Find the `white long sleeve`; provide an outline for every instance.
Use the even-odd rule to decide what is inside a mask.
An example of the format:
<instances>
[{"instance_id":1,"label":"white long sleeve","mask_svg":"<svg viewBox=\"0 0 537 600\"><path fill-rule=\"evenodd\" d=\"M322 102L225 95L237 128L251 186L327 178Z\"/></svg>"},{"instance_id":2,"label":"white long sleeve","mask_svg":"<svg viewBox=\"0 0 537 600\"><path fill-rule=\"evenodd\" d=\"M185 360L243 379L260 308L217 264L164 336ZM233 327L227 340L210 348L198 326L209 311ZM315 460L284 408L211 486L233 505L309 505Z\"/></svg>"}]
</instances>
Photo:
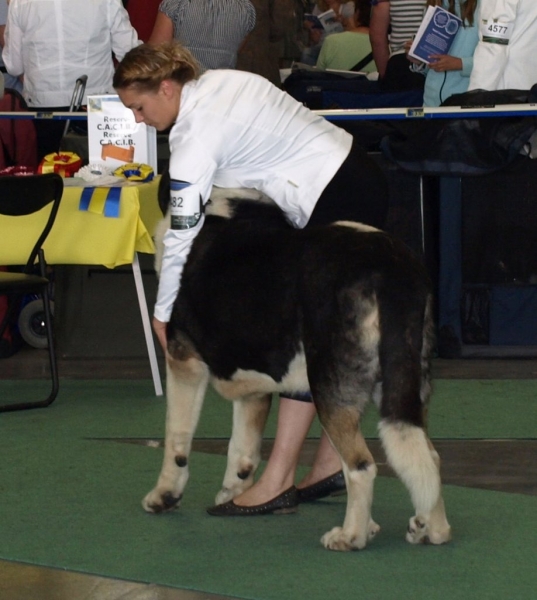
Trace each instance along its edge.
<instances>
[{"instance_id":1,"label":"white long sleeve","mask_svg":"<svg viewBox=\"0 0 537 600\"><path fill-rule=\"evenodd\" d=\"M48 107L69 106L77 79L84 74L88 76L83 103L87 104L87 95L96 94L115 93L112 85L114 72L113 53L119 61L132 48L141 43L120 0L11 0L6 25L3 59L8 72L16 76L24 74L23 96L31 107Z\"/></svg>"},{"instance_id":2,"label":"white long sleeve","mask_svg":"<svg viewBox=\"0 0 537 600\"><path fill-rule=\"evenodd\" d=\"M488 41L483 34L484 24L489 22L512 28L515 21L519 0L489 0L488 4L483 7L481 16L484 22L481 26L479 43L474 53L474 65L469 84L469 89L476 89L495 90L499 88L506 66L509 54L509 39L500 44L496 39Z\"/></svg>"},{"instance_id":3,"label":"white long sleeve","mask_svg":"<svg viewBox=\"0 0 537 600\"><path fill-rule=\"evenodd\" d=\"M529 90L537 81L537 63L535 59L537 52L537 0L489 0L481 3L481 15L480 40L474 52L474 62L468 89L483 89L487 90L514 89Z\"/></svg>"},{"instance_id":4,"label":"white long sleeve","mask_svg":"<svg viewBox=\"0 0 537 600\"><path fill-rule=\"evenodd\" d=\"M154 310L154 316L159 320L163 322L169 322L172 311L172 308L180 288L180 282L184 266L186 262L190 249L195 238L198 234L204 222L204 216L203 214L196 226L190 229L176 230L168 229L164 236L163 240L164 250L162 260L157 298Z\"/></svg>"}]
</instances>

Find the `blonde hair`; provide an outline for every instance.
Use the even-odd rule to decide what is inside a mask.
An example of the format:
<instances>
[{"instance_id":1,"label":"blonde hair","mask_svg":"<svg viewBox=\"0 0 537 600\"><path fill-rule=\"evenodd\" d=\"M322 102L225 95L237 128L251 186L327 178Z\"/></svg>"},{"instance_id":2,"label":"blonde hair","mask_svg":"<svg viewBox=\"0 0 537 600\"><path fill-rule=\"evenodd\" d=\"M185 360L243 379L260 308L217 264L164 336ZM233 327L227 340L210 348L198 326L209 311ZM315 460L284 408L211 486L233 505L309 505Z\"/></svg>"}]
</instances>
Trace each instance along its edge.
<instances>
[{"instance_id":1,"label":"blonde hair","mask_svg":"<svg viewBox=\"0 0 537 600\"><path fill-rule=\"evenodd\" d=\"M465 24L469 24L471 27L474 23L474 15L477 8L478 0L466 0L461 3L461 12L460 16ZM449 0L448 7L449 12L455 14L455 0ZM428 0L426 5L438 6L442 5L441 0Z\"/></svg>"},{"instance_id":2,"label":"blonde hair","mask_svg":"<svg viewBox=\"0 0 537 600\"><path fill-rule=\"evenodd\" d=\"M115 89L133 88L139 91L148 92L156 92L159 88L162 81L167 80L172 80L182 85L199 77L200 73L200 67L196 60L189 51L176 41L166 42L156 45L142 44L130 50L116 68L113 80L113 85Z\"/></svg>"}]
</instances>

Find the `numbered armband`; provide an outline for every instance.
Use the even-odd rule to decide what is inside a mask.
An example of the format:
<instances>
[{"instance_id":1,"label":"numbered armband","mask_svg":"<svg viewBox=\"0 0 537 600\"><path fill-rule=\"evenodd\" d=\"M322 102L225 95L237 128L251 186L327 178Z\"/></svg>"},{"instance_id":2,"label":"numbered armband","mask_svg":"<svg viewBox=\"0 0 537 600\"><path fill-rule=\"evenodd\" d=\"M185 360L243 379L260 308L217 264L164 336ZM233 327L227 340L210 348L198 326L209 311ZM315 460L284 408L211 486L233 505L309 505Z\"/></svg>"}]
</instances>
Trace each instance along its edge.
<instances>
[{"instance_id":1,"label":"numbered armband","mask_svg":"<svg viewBox=\"0 0 537 600\"><path fill-rule=\"evenodd\" d=\"M508 45L511 38L514 27L514 22L502 22L492 19L487 21L483 21L481 27L481 34L483 42L498 44L503 45Z\"/></svg>"},{"instance_id":2,"label":"numbered armband","mask_svg":"<svg viewBox=\"0 0 537 600\"><path fill-rule=\"evenodd\" d=\"M170 205L171 229L177 230L194 228L200 220L203 209L203 204L198 185L183 181L174 180L172 179L170 183Z\"/></svg>"}]
</instances>

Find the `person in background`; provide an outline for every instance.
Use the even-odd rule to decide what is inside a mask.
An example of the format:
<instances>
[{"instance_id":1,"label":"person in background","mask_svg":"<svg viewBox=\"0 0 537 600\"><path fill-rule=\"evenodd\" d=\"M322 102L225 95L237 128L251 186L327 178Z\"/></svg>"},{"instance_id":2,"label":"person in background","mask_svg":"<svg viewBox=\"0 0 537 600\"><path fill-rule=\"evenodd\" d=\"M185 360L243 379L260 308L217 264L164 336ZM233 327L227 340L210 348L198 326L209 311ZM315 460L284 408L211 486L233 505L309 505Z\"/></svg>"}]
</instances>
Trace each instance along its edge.
<instances>
[{"instance_id":1,"label":"person in background","mask_svg":"<svg viewBox=\"0 0 537 600\"><path fill-rule=\"evenodd\" d=\"M370 0L356 0L356 9L352 17L348 18L346 23L345 32L337 33L327 36L323 43L316 65L319 69L349 70L372 52L369 34L369 26L371 9ZM360 70L366 72L372 72L377 69L373 59Z\"/></svg>"},{"instance_id":2,"label":"person in background","mask_svg":"<svg viewBox=\"0 0 537 600\"><path fill-rule=\"evenodd\" d=\"M4 86L6 88L14 89L20 93L22 93L23 85L21 79L13 76L8 73L2 58L2 52L0 49L0 70L3 74ZM7 0L0 0L0 46L3 50L5 43L4 36L5 28L7 20L8 8Z\"/></svg>"},{"instance_id":3,"label":"person in background","mask_svg":"<svg viewBox=\"0 0 537 600\"><path fill-rule=\"evenodd\" d=\"M316 27L308 20L304 20L304 26L308 31L309 40L307 46L303 48L300 61L306 64L315 65L317 61L323 42L328 36L333 34L327 34L322 28ZM346 26L349 18L353 17L355 9L355 5L354 1L343 2L340 0L318 0L313 7L312 14L317 16L329 10L333 10L336 15L336 19L341 23L342 29Z\"/></svg>"},{"instance_id":4,"label":"person in background","mask_svg":"<svg viewBox=\"0 0 537 600\"><path fill-rule=\"evenodd\" d=\"M382 91L392 92L423 89L425 80L422 74L411 71L409 62L406 57L405 43L412 39L421 24L426 6L426 0L371 0L372 8L370 26L370 38L375 61L379 75L379 81Z\"/></svg>"},{"instance_id":5,"label":"person in background","mask_svg":"<svg viewBox=\"0 0 537 600\"><path fill-rule=\"evenodd\" d=\"M88 94L113 93L112 79L114 71L113 55L119 60L132 48L140 43L137 35L120 0L64 0L11 0L9 6L3 57L8 72L15 76L23 76L23 95L29 107L48 112L69 110L76 81L82 75L88 75L84 105ZM58 152L64 128L64 121L37 119L36 126L39 159L50 153Z\"/></svg>"},{"instance_id":6,"label":"person in background","mask_svg":"<svg viewBox=\"0 0 537 600\"><path fill-rule=\"evenodd\" d=\"M473 56L478 40L479 8L480 0L428 0L427 5L441 6L462 19L463 23L456 36L450 49L449 55L431 55L432 62L427 66L420 62L410 58L408 59L424 68L426 76L424 90L423 102L424 106L432 107L439 106L448 98L454 94L467 92L473 65ZM410 40L407 44L407 49L411 48Z\"/></svg>"},{"instance_id":7,"label":"person in background","mask_svg":"<svg viewBox=\"0 0 537 600\"><path fill-rule=\"evenodd\" d=\"M331 9L336 13L336 17L343 22L344 20L352 17L355 9L355 2L351 0L344 1L340 0L318 0L315 5L312 12L314 15L318 15Z\"/></svg>"},{"instance_id":8,"label":"person in background","mask_svg":"<svg viewBox=\"0 0 537 600\"><path fill-rule=\"evenodd\" d=\"M170 127L170 176L172 189L181 189L182 205L193 208L185 219L190 227L169 228L164 237L164 249L153 326L162 347L167 348L166 330L180 286L181 276L191 244L205 221L199 205L208 201L213 186L255 188L273 199L297 228L343 220L356 221L379 227L383 227L388 207L388 186L383 172L347 132L315 114L264 78L254 74L235 70L207 70L200 77L195 59L179 43L164 43L157 46L146 44L132 49L118 66L114 78L114 85L123 103L133 111L136 121L151 125L162 131ZM283 505L296 507L300 501L310 501L346 489L339 457L323 433L313 468L299 484L299 491L293 484L301 448L316 412L310 398L282 397L280 401L277 434L272 452L264 472L254 485L232 501L209 510L210 514L221 516L271 514Z\"/></svg>"},{"instance_id":9,"label":"person in background","mask_svg":"<svg viewBox=\"0 0 537 600\"><path fill-rule=\"evenodd\" d=\"M236 66L238 50L246 37L254 28L256 21L256 11L250 0L197 0L193 3L189 0L162 0L149 43L154 44L176 40L189 50L204 69L232 69Z\"/></svg>"},{"instance_id":10,"label":"person in background","mask_svg":"<svg viewBox=\"0 0 537 600\"><path fill-rule=\"evenodd\" d=\"M294 31L295 26L294 19L294 0L252 0L256 13L256 26L248 35L239 50L236 68L242 70L258 74L263 76L276 85L280 85L279 63L281 52L280 46L286 35L291 35Z\"/></svg>"},{"instance_id":11,"label":"person in background","mask_svg":"<svg viewBox=\"0 0 537 600\"><path fill-rule=\"evenodd\" d=\"M480 19L481 24L478 44L474 53L473 69L470 77L469 90L482 89L490 91L509 89L529 90L537 81L537 0L487 0L482 3Z\"/></svg>"},{"instance_id":12,"label":"person in background","mask_svg":"<svg viewBox=\"0 0 537 600\"><path fill-rule=\"evenodd\" d=\"M123 3L128 12L131 23L137 32L139 39L146 43L149 40L154 26L161 0L129 0Z\"/></svg>"}]
</instances>

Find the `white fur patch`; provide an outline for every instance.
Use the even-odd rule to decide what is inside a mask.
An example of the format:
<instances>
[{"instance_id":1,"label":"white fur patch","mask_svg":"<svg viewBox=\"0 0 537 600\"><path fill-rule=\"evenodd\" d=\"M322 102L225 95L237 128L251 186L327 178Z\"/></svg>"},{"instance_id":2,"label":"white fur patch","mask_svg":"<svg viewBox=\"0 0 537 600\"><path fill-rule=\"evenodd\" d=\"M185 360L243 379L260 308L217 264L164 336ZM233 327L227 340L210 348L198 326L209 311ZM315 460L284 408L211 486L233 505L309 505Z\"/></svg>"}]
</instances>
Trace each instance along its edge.
<instances>
[{"instance_id":1,"label":"white fur patch","mask_svg":"<svg viewBox=\"0 0 537 600\"><path fill-rule=\"evenodd\" d=\"M273 200L263 193L257 190L248 188L221 188L213 186L210 197L210 201L206 206L206 214L227 218L231 218L231 208L228 199L236 198L256 200L263 203L274 204ZM170 228L170 216L168 212L163 219L157 224L154 234L155 254L154 267L158 276L161 270L163 250L163 240L165 232Z\"/></svg>"},{"instance_id":2,"label":"white fur patch","mask_svg":"<svg viewBox=\"0 0 537 600\"><path fill-rule=\"evenodd\" d=\"M389 463L409 490L417 514L429 514L437 503L440 496L440 477L436 459L430 447L424 429L404 423L391 423L384 420L379 423L379 434Z\"/></svg>"},{"instance_id":3,"label":"white fur patch","mask_svg":"<svg viewBox=\"0 0 537 600\"><path fill-rule=\"evenodd\" d=\"M332 224L334 225L343 226L355 229L361 232L378 232L382 230L380 230L372 226L365 224L357 222L347 221L338 221Z\"/></svg>"},{"instance_id":4,"label":"white fur patch","mask_svg":"<svg viewBox=\"0 0 537 600\"><path fill-rule=\"evenodd\" d=\"M246 397L251 394L283 392L291 393L296 392L304 393L309 391L309 384L307 376L305 355L302 349L289 364L289 368L287 374L283 377L281 382L277 382L273 378L266 374L251 370L244 370L240 369L236 371L230 380L214 379L212 382L215 389L224 397L229 399L242 398Z\"/></svg>"}]
</instances>

